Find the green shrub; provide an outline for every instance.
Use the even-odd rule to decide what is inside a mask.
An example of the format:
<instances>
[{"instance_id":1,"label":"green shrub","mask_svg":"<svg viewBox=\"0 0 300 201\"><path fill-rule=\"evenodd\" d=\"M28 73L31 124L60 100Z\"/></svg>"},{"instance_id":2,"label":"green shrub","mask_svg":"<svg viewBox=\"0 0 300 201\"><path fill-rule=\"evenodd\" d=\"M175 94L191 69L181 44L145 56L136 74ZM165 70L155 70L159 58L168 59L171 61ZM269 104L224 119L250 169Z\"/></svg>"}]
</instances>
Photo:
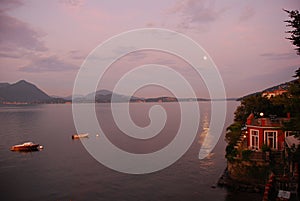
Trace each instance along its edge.
<instances>
[{"instance_id":1,"label":"green shrub","mask_svg":"<svg viewBox=\"0 0 300 201\"><path fill-rule=\"evenodd\" d=\"M232 161L234 157L236 157L238 152L237 149L235 149L233 144L229 144L228 146L227 144L226 150L226 154L225 156L227 160Z\"/></svg>"},{"instance_id":2,"label":"green shrub","mask_svg":"<svg viewBox=\"0 0 300 201\"><path fill-rule=\"evenodd\" d=\"M266 144L263 144L262 149L263 152L271 151L270 147Z\"/></svg>"},{"instance_id":3,"label":"green shrub","mask_svg":"<svg viewBox=\"0 0 300 201\"><path fill-rule=\"evenodd\" d=\"M250 160L250 155L251 157L252 151L250 150L243 150L242 153L242 159L248 161Z\"/></svg>"},{"instance_id":4,"label":"green shrub","mask_svg":"<svg viewBox=\"0 0 300 201\"><path fill-rule=\"evenodd\" d=\"M241 133L241 129L242 127L240 123L234 122L236 123L231 124L228 128L227 126L226 132L225 139L228 144L232 144L232 145L236 144L238 140L240 137Z\"/></svg>"}]
</instances>

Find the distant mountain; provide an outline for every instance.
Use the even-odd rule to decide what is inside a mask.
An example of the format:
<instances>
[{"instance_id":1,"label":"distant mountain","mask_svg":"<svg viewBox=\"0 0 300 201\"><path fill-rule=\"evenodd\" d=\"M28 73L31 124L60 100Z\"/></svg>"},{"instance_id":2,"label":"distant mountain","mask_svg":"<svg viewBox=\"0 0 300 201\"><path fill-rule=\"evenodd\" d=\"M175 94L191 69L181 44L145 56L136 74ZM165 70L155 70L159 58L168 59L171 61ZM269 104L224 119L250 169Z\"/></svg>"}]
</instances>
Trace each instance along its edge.
<instances>
[{"instance_id":1,"label":"distant mountain","mask_svg":"<svg viewBox=\"0 0 300 201\"><path fill-rule=\"evenodd\" d=\"M64 103L72 101L72 96L67 96L69 97L62 98L58 96L50 96L33 84L28 82L24 80L22 80L14 84L4 83L0 83L0 104L30 103ZM166 97L146 98L142 98L120 94L118 94L108 90L102 89L84 96L85 95L75 95L74 102L81 103L88 103L92 102L101 103L108 103L112 102L112 96L115 96L114 102L128 102L128 100L131 102L176 102L181 101L179 102L202 101L216 101L214 100L199 98L184 98Z\"/></svg>"},{"instance_id":2,"label":"distant mountain","mask_svg":"<svg viewBox=\"0 0 300 201\"><path fill-rule=\"evenodd\" d=\"M271 87L270 87L259 92L252 93L244 96L237 99L237 101L240 101L245 98L252 96L259 95L265 92L271 92L276 90L283 89L287 90L289 85L294 82L296 81L294 80L287 82Z\"/></svg>"},{"instance_id":3,"label":"distant mountain","mask_svg":"<svg viewBox=\"0 0 300 201\"><path fill-rule=\"evenodd\" d=\"M114 94L114 102L127 102L128 100L133 101L137 101L142 99L137 97L124 95L114 93L111 91L104 89L91 93L87 94L89 95L83 96L78 95L74 97L75 102L94 102L94 101L98 103L108 103L112 101L112 97Z\"/></svg>"},{"instance_id":4,"label":"distant mountain","mask_svg":"<svg viewBox=\"0 0 300 201\"><path fill-rule=\"evenodd\" d=\"M105 89L101 89L101 90L96 91L96 95L101 95L106 96L107 95L111 95L113 92L110 91Z\"/></svg>"},{"instance_id":5,"label":"distant mountain","mask_svg":"<svg viewBox=\"0 0 300 201\"><path fill-rule=\"evenodd\" d=\"M11 84L7 83L0 83L0 88L9 86Z\"/></svg>"},{"instance_id":6,"label":"distant mountain","mask_svg":"<svg viewBox=\"0 0 300 201\"><path fill-rule=\"evenodd\" d=\"M158 97L156 98L149 98L145 99L145 102L178 102L178 99L174 97Z\"/></svg>"},{"instance_id":7,"label":"distant mountain","mask_svg":"<svg viewBox=\"0 0 300 201\"><path fill-rule=\"evenodd\" d=\"M216 99L196 98L186 98L166 97L158 97L144 98L119 94L113 92L108 90L102 89L84 96L79 95L75 96L74 100L76 100L73 102L89 102L104 103L108 103L112 102L112 95L116 96L114 102L128 102L129 99L130 101L131 102L181 102L202 101L223 101L227 100L228 101L232 101L232 100L236 101L236 98L220 99ZM69 96L68 98L72 99L72 96Z\"/></svg>"},{"instance_id":8,"label":"distant mountain","mask_svg":"<svg viewBox=\"0 0 300 201\"><path fill-rule=\"evenodd\" d=\"M43 101L47 101L51 100L51 97L34 85L24 80L22 80L18 82L13 84L5 83L0 83L0 99L3 103L3 101L8 102L32 102Z\"/></svg>"},{"instance_id":9,"label":"distant mountain","mask_svg":"<svg viewBox=\"0 0 300 201\"><path fill-rule=\"evenodd\" d=\"M289 82L288 82L277 85L266 89L262 91L262 93L265 92L269 92L281 89L283 89L287 90L289 85L293 82L296 80L294 80Z\"/></svg>"},{"instance_id":10,"label":"distant mountain","mask_svg":"<svg viewBox=\"0 0 300 201\"><path fill-rule=\"evenodd\" d=\"M75 100L78 99L82 99L86 96L82 95L74 95ZM72 101L72 99L73 95L70 95L66 97L63 97L65 100Z\"/></svg>"},{"instance_id":11,"label":"distant mountain","mask_svg":"<svg viewBox=\"0 0 300 201\"><path fill-rule=\"evenodd\" d=\"M52 98L63 98L61 96L53 95L48 95Z\"/></svg>"}]
</instances>

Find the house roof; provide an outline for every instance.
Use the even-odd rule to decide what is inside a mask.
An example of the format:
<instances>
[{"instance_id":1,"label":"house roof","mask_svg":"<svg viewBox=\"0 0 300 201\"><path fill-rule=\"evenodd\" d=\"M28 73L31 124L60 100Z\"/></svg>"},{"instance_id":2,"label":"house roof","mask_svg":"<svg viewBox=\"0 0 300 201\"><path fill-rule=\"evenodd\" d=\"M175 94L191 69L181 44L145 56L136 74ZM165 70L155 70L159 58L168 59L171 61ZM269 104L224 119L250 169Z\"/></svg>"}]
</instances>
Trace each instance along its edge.
<instances>
[{"instance_id":1,"label":"house roof","mask_svg":"<svg viewBox=\"0 0 300 201\"><path fill-rule=\"evenodd\" d=\"M266 118L260 118L256 119L250 119L252 120L248 122L251 123L247 125L251 126L250 125L254 126L271 127L281 127L283 126L283 122L287 121L287 118L278 118L274 119Z\"/></svg>"},{"instance_id":2,"label":"house roof","mask_svg":"<svg viewBox=\"0 0 300 201\"><path fill-rule=\"evenodd\" d=\"M289 117L276 117L276 116L268 118L266 117L255 118L254 114L252 113L248 116L247 121L247 126L252 126L269 127L275 127L280 128L285 124L283 123L289 121Z\"/></svg>"}]
</instances>

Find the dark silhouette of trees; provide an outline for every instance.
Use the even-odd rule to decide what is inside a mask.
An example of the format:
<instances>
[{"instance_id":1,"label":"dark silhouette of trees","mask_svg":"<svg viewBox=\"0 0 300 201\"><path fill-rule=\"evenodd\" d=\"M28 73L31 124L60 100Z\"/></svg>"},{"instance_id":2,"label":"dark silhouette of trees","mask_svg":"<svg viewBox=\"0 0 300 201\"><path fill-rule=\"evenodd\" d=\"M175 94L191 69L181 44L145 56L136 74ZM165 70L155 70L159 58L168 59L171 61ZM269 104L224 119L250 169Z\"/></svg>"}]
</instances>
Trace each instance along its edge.
<instances>
[{"instance_id":1,"label":"dark silhouette of trees","mask_svg":"<svg viewBox=\"0 0 300 201\"><path fill-rule=\"evenodd\" d=\"M289 87L288 92L288 96L285 102L286 106L286 109L290 111L292 119L285 125L285 130L289 130L298 131L298 137L300 137L299 135L300 127L300 78L299 71L300 73L300 68L294 73L297 75L293 76L298 78L298 79L292 82Z\"/></svg>"},{"instance_id":2,"label":"dark silhouette of trees","mask_svg":"<svg viewBox=\"0 0 300 201\"><path fill-rule=\"evenodd\" d=\"M293 118L291 120L286 126L286 129L300 131L300 68L297 69L294 76L298 79L296 80L290 84L288 92L288 98L286 101L286 106L291 113ZM293 29L286 32L291 34L292 35L286 39L292 40L291 41L296 47L297 54L300 55L300 14L298 10L293 10L289 11L284 9L284 11L288 13L290 18L291 19L284 21L287 23L286 27L292 27Z\"/></svg>"},{"instance_id":3,"label":"dark silhouette of trees","mask_svg":"<svg viewBox=\"0 0 300 201\"><path fill-rule=\"evenodd\" d=\"M255 117L259 117L260 113L264 113L264 117L274 116L281 117L285 117L287 112L285 109L285 105L286 101L284 97L286 95L277 96L270 99L266 97L263 97L261 93L251 96L245 97L247 98L242 99L241 104L236 110L235 113L235 122L239 122L240 124L244 124L246 121L248 116L252 113L253 113Z\"/></svg>"},{"instance_id":4,"label":"dark silhouette of trees","mask_svg":"<svg viewBox=\"0 0 300 201\"><path fill-rule=\"evenodd\" d=\"M284 21L288 24L285 26L290 27L294 28L293 29L286 32L291 34L291 36L287 38L287 39L291 40L292 44L296 46L296 50L298 55L300 55L300 14L298 10L290 10L292 11L286 10L284 8L284 11L288 13L291 19Z\"/></svg>"}]
</instances>

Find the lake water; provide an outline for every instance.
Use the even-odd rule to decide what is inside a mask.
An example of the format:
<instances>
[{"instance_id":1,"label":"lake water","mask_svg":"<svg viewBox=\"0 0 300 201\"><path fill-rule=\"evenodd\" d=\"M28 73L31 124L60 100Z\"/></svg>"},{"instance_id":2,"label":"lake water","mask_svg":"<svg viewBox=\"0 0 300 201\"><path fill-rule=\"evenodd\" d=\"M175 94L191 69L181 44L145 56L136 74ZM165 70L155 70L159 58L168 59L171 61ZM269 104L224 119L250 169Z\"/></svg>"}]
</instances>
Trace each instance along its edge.
<instances>
[{"instance_id":1,"label":"lake water","mask_svg":"<svg viewBox=\"0 0 300 201\"><path fill-rule=\"evenodd\" d=\"M105 201L112 200L136 201L149 200L170 200L174 201L189 200L261 200L261 195L231 192L224 188L213 188L226 166L224 133L227 126L232 123L234 111L239 102L228 102L226 122L221 138L212 153L205 159L199 160L198 155L203 139L203 130L209 124L210 102L199 102L201 117L197 136L189 150L174 164L160 171L148 174L134 175L117 172L106 167L95 160L86 150L80 140L72 140L70 136L76 132L72 116L72 105L37 105L15 106L0 106L0 120L1 124L0 131L0 200L38 200L61 201L101 200ZM165 127L159 136L147 142L135 141L123 135L113 122L109 104L96 104L96 111L101 126L105 133L109 133L107 137L119 147L125 150L136 153L148 153L160 149L171 141L180 121L180 112L178 112L178 103L159 103L165 108L169 116ZM132 118L138 126L147 126L149 120L147 112L154 103L130 103ZM13 152L9 150L10 146L21 143L27 141L33 141L44 146L43 150L36 152Z\"/></svg>"}]
</instances>

